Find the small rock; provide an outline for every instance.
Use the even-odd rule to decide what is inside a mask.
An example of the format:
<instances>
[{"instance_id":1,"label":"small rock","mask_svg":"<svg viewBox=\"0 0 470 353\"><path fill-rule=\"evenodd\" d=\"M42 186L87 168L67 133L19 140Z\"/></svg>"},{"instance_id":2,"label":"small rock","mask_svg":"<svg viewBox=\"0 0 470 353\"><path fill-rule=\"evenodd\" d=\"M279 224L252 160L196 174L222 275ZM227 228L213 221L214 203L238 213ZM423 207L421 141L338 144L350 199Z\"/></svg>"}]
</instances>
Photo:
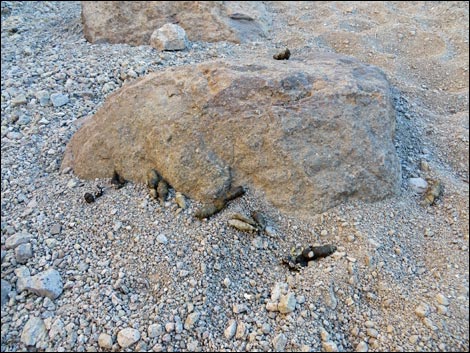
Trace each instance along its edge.
<instances>
[{"instance_id":1,"label":"small rock","mask_svg":"<svg viewBox=\"0 0 470 353\"><path fill-rule=\"evenodd\" d=\"M26 104L27 102L26 96L23 94L21 94L15 97L11 100L11 106L14 107L20 105Z\"/></svg>"},{"instance_id":2,"label":"small rock","mask_svg":"<svg viewBox=\"0 0 470 353\"><path fill-rule=\"evenodd\" d=\"M366 342L362 341L356 346L356 352L368 352L368 344Z\"/></svg>"},{"instance_id":3,"label":"small rock","mask_svg":"<svg viewBox=\"0 0 470 353\"><path fill-rule=\"evenodd\" d=\"M296 301L295 295L292 293L288 293L287 295L281 296L278 306L278 309L280 313L286 314L294 311L297 302Z\"/></svg>"},{"instance_id":4,"label":"small rock","mask_svg":"<svg viewBox=\"0 0 470 353\"><path fill-rule=\"evenodd\" d=\"M133 344L140 340L140 333L138 330L131 328L126 328L119 331L117 337L118 344L123 348L125 348L129 347Z\"/></svg>"},{"instance_id":5,"label":"small rock","mask_svg":"<svg viewBox=\"0 0 470 353\"><path fill-rule=\"evenodd\" d=\"M372 328L368 328L366 331L368 336L370 337L377 338L379 334L377 330Z\"/></svg>"},{"instance_id":6,"label":"small rock","mask_svg":"<svg viewBox=\"0 0 470 353\"><path fill-rule=\"evenodd\" d=\"M27 262L33 255L32 250L32 245L29 243L24 243L26 244L21 244L15 248L15 257L18 263L23 264Z\"/></svg>"},{"instance_id":7,"label":"small rock","mask_svg":"<svg viewBox=\"0 0 470 353\"><path fill-rule=\"evenodd\" d=\"M411 189L415 192L419 194L421 194L425 193L428 187L428 183L422 178L410 178L408 181L408 183Z\"/></svg>"},{"instance_id":8,"label":"small rock","mask_svg":"<svg viewBox=\"0 0 470 353\"><path fill-rule=\"evenodd\" d=\"M46 335L46 328L43 320L37 317L31 317L27 322L24 327L21 336L21 342L28 346L35 346L37 342L43 339Z\"/></svg>"},{"instance_id":9,"label":"small rock","mask_svg":"<svg viewBox=\"0 0 470 353\"><path fill-rule=\"evenodd\" d=\"M43 106L47 106L50 100L50 97L48 92L44 90L36 92L35 96L38 100L40 105Z\"/></svg>"},{"instance_id":10,"label":"small rock","mask_svg":"<svg viewBox=\"0 0 470 353\"><path fill-rule=\"evenodd\" d=\"M415 312L418 316L422 318L426 317L429 313L429 307L427 304L423 303L421 303L415 310Z\"/></svg>"},{"instance_id":11,"label":"small rock","mask_svg":"<svg viewBox=\"0 0 470 353\"><path fill-rule=\"evenodd\" d=\"M161 51L168 51L183 50L186 48L188 40L184 29L178 25L170 23L168 23L163 26L152 33L150 40L150 45L154 48Z\"/></svg>"},{"instance_id":12,"label":"small rock","mask_svg":"<svg viewBox=\"0 0 470 353\"><path fill-rule=\"evenodd\" d=\"M196 324L200 317L200 313L198 312L194 312L190 314L189 314L186 319L185 321L184 328L188 330L192 329L195 324Z\"/></svg>"},{"instance_id":13,"label":"small rock","mask_svg":"<svg viewBox=\"0 0 470 353\"><path fill-rule=\"evenodd\" d=\"M163 244L167 244L168 240L166 236L162 234L159 234L156 239L158 243Z\"/></svg>"},{"instance_id":14,"label":"small rock","mask_svg":"<svg viewBox=\"0 0 470 353\"><path fill-rule=\"evenodd\" d=\"M436 299L439 304L442 305L447 306L449 305L449 301L447 297L445 297L442 293L441 295L440 293L436 295Z\"/></svg>"},{"instance_id":15,"label":"small rock","mask_svg":"<svg viewBox=\"0 0 470 353\"><path fill-rule=\"evenodd\" d=\"M278 304L278 303L277 303L270 302L266 303L266 310L271 312L275 312L279 311Z\"/></svg>"},{"instance_id":16,"label":"small rock","mask_svg":"<svg viewBox=\"0 0 470 353\"><path fill-rule=\"evenodd\" d=\"M1 306L3 307L4 304L7 303L9 294L11 290L11 286L10 283L5 280L1 279Z\"/></svg>"},{"instance_id":17,"label":"small rock","mask_svg":"<svg viewBox=\"0 0 470 353\"><path fill-rule=\"evenodd\" d=\"M153 338L161 336L163 332L163 328L162 325L158 324L150 324L148 328L148 336L149 338Z\"/></svg>"},{"instance_id":18,"label":"small rock","mask_svg":"<svg viewBox=\"0 0 470 353\"><path fill-rule=\"evenodd\" d=\"M67 95L60 93L54 93L50 95L50 99L54 107L60 107L68 103L69 101L68 95Z\"/></svg>"},{"instance_id":19,"label":"small rock","mask_svg":"<svg viewBox=\"0 0 470 353\"><path fill-rule=\"evenodd\" d=\"M28 268L24 266L23 266L14 270L14 272L17 278L16 287L17 292L20 293L28 287L30 283L31 279L30 272Z\"/></svg>"},{"instance_id":20,"label":"small rock","mask_svg":"<svg viewBox=\"0 0 470 353\"><path fill-rule=\"evenodd\" d=\"M19 232L7 238L5 242L5 248L8 249L13 249L17 247L18 245L22 244L27 243L31 240L33 236L31 234L24 232Z\"/></svg>"},{"instance_id":21,"label":"small rock","mask_svg":"<svg viewBox=\"0 0 470 353\"><path fill-rule=\"evenodd\" d=\"M60 234L61 229L61 225L59 224L54 224L51 228L50 233L51 235L55 235Z\"/></svg>"},{"instance_id":22,"label":"small rock","mask_svg":"<svg viewBox=\"0 0 470 353\"><path fill-rule=\"evenodd\" d=\"M59 337L64 337L65 335L64 322L59 318L55 320L50 329L49 334L49 338L52 340L54 340Z\"/></svg>"},{"instance_id":23,"label":"small rock","mask_svg":"<svg viewBox=\"0 0 470 353\"><path fill-rule=\"evenodd\" d=\"M237 328L237 323L235 320L231 319L228 325L224 331L224 335L228 341L229 340L232 339L235 335Z\"/></svg>"},{"instance_id":24,"label":"small rock","mask_svg":"<svg viewBox=\"0 0 470 353\"><path fill-rule=\"evenodd\" d=\"M247 308L246 304L237 304L233 305L233 312L237 314L241 313L249 311L248 310L248 306Z\"/></svg>"},{"instance_id":25,"label":"small rock","mask_svg":"<svg viewBox=\"0 0 470 353\"><path fill-rule=\"evenodd\" d=\"M279 352L284 352L287 342L287 337L282 333L279 334L273 338L272 344L273 344L274 351Z\"/></svg>"},{"instance_id":26,"label":"small rock","mask_svg":"<svg viewBox=\"0 0 470 353\"><path fill-rule=\"evenodd\" d=\"M327 352L338 352L338 348L336 344L337 343L335 343L331 341L324 341L326 342L322 342L323 349Z\"/></svg>"},{"instance_id":27,"label":"small rock","mask_svg":"<svg viewBox=\"0 0 470 353\"><path fill-rule=\"evenodd\" d=\"M235 333L235 338L240 340L244 338L246 331L246 325L243 321L239 321L237 325L236 334Z\"/></svg>"},{"instance_id":28,"label":"small rock","mask_svg":"<svg viewBox=\"0 0 470 353\"><path fill-rule=\"evenodd\" d=\"M27 289L39 296L44 296L49 298L53 300L60 296L63 290L63 286L62 279L59 272L54 269L49 269L40 273L39 273L31 278L26 288Z\"/></svg>"}]
</instances>

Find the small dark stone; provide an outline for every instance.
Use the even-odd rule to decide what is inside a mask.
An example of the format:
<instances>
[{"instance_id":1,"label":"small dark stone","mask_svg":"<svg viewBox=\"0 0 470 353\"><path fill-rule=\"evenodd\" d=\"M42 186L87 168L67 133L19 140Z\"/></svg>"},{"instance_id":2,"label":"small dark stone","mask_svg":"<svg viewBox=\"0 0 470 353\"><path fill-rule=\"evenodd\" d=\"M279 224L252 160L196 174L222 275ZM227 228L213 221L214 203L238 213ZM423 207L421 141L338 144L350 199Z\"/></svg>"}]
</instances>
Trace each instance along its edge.
<instances>
[{"instance_id":1,"label":"small dark stone","mask_svg":"<svg viewBox=\"0 0 470 353\"><path fill-rule=\"evenodd\" d=\"M265 218L260 212L254 211L251 214L252 217L255 221L259 230L264 230L266 227L266 222Z\"/></svg>"},{"instance_id":2,"label":"small dark stone","mask_svg":"<svg viewBox=\"0 0 470 353\"><path fill-rule=\"evenodd\" d=\"M93 203L95 201L95 197L90 193L88 193L88 192L84 194L85 201L88 203Z\"/></svg>"},{"instance_id":3,"label":"small dark stone","mask_svg":"<svg viewBox=\"0 0 470 353\"><path fill-rule=\"evenodd\" d=\"M147 186L152 189L152 188L157 190L158 184L162 178L158 172L154 169L150 169L147 173Z\"/></svg>"},{"instance_id":4,"label":"small dark stone","mask_svg":"<svg viewBox=\"0 0 470 353\"><path fill-rule=\"evenodd\" d=\"M274 55L273 58L277 60L288 60L290 57L290 51L287 47L285 50L279 53Z\"/></svg>"}]
</instances>

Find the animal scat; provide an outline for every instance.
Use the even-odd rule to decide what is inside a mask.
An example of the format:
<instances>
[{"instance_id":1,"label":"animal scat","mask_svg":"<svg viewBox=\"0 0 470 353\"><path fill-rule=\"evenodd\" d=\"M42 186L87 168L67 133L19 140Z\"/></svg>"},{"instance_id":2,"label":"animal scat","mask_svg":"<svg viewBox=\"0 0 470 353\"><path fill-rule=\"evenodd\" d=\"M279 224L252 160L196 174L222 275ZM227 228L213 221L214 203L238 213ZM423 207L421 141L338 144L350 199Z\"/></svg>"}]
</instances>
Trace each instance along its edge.
<instances>
[{"instance_id":1,"label":"animal scat","mask_svg":"<svg viewBox=\"0 0 470 353\"><path fill-rule=\"evenodd\" d=\"M229 225L239 230L249 232L253 232L257 230L257 228L245 222L238 219L230 219L228 222Z\"/></svg>"},{"instance_id":2,"label":"animal scat","mask_svg":"<svg viewBox=\"0 0 470 353\"><path fill-rule=\"evenodd\" d=\"M87 193L84 194L84 198L87 203L91 203L95 201L95 196L94 198L93 194L87 192Z\"/></svg>"},{"instance_id":3,"label":"animal scat","mask_svg":"<svg viewBox=\"0 0 470 353\"><path fill-rule=\"evenodd\" d=\"M225 195L223 197L225 201L226 202L230 201L245 194L245 189L241 186L237 186L239 187L236 187L227 191Z\"/></svg>"},{"instance_id":4,"label":"animal scat","mask_svg":"<svg viewBox=\"0 0 470 353\"><path fill-rule=\"evenodd\" d=\"M112 184L118 189L122 187L123 187L126 182L126 181L123 177L118 174L116 170L114 170L112 178L111 183Z\"/></svg>"},{"instance_id":5,"label":"animal scat","mask_svg":"<svg viewBox=\"0 0 470 353\"><path fill-rule=\"evenodd\" d=\"M287 47L285 50L279 53L274 55L273 58L276 60L288 60L290 58L290 54L291 54L289 49Z\"/></svg>"},{"instance_id":6,"label":"animal scat","mask_svg":"<svg viewBox=\"0 0 470 353\"><path fill-rule=\"evenodd\" d=\"M98 185L97 187L98 191L96 191L94 197L97 198L102 196L103 194L103 189L104 189L103 187Z\"/></svg>"},{"instance_id":7,"label":"animal scat","mask_svg":"<svg viewBox=\"0 0 470 353\"><path fill-rule=\"evenodd\" d=\"M251 217L253 218L257 225L260 230L264 230L266 227L266 220L264 216L259 212L258 211L254 211L251 213Z\"/></svg>"},{"instance_id":8,"label":"animal scat","mask_svg":"<svg viewBox=\"0 0 470 353\"><path fill-rule=\"evenodd\" d=\"M215 201L209 204L203 206L195 212L195 217L200 218L198 219L208 218L222 210L225 206L227 202L223 199L216 199Z\"/></svg>"},{"instance_id":9,"label":"animal scat","mask_svg":"<svg viewBox=\"0 0 470 353\"><path fill-rule=\"evenodd\" d=\"M297 256L296 261L300 263L300 262L316 260L316 259L326 257L332 254L336 251L337 247L335 245L327 244L328 245L318 246L310 246L304 249L301 254Z\"/></svg>"},{"instance_id":10,"label":"animal scat","mask_svg":"<svg viewBox=\"0 0 470 353\"><path fill-rule=\"evenodd\" d=\"M437 199L442 195L443 191L443 186L442 184L439 180L429 181L429 186L427 190L424 195L424 197L421 203L424 206L430 206L434 204L436 199Z\"/></svg>"},{"instance_id":11,"label":"animal scat","mask_svg":"<svg viewBox=\"0 0 470 353\"><path fill-rule=\"evenodd\" d=\"M253 219L250 217L245 216L239 213L236 213L231 216L232 220L233 219L241 221L250 225L257 228L258 226L257 222Z\"/></svg>"},{"instance_id":12,"label":"animal scat","mask_svg":"<svg viewBox=\"0 0 470 353\"><path fill-rule=\"evenodd\" d=\"M147 186L152 189L157 189L158 185L158 184L162 178L158 172L154 169L150 169L147 173L147 177L146 182L147 180Z\"/></svg>"},{"instance_id":13,"label":"animal scat","mask_svg":"<svg viewBox=\"0 0 470 353\"><path fill-rule=\"evenodd\" d=\"M168 183L163 179L159 181L157 188L158 197L161 203L163 204L166 200L168 196L169 192L169 190L168 192L169 187Z\"/></svg>"}]
</instances>

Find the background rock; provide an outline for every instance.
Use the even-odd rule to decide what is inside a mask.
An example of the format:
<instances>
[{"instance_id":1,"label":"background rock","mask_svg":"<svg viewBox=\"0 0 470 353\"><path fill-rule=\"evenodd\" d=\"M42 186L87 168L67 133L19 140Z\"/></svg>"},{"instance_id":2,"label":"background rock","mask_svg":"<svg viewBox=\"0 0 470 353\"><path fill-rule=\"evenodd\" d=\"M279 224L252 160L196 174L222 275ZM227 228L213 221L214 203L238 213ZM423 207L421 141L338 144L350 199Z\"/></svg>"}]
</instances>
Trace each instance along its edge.
<instances>
[{"instance_id":1,"label":"background rock","mask_svg":"<svg viewBox=\"0 0 470 353\"><path fill-rule=\"evenodd\" d=\"M124 1L116 2L110 1L94 2L82 1L82 19L85 38L91 42L127 43L133 45L149 44L150 37L155 30L168 23L176 23L184 28L190 41L221 41L242 42L264 37L270 25L270 17L262 2L243 2L201 1L162 1L158 2L136 1Z\"/></svg>"},{"instance_id":2,"label":"background rock","mask_svg":"<svg viewBox=\"0 0 470 353\"><path fill-rule=\"evenodd\" d=\"M156 49L161 51L184 50L187 44L187 37L185 32L183 28L175 24L166 24L158 29L154 31L150 39L150 45Z\"/></svg>"},{"instance_id":3,"label":"background rock","mask_svg":"<svg viewBox=\"0 0 470 353\"><path fill-rule=\"evenodd\" d=\"M253 58L249 61L237 62L220 61L167 70L149 75L126 86L111 96L100 110L82 126L68 145L62 168L72 167L80 178L110 178L115 170L126 179L144 183L147 170L154 168L177 190L200 201L210 200L231 185L246 185L262 192L273 205L290 212L320 212L350 198L376 200L396 192L400 181L400 167L393 143L395 117L389 94L388 82L380 70L345 57L320 53L313 58L300 58L282 62L267 58Z\"/></svg>"}]
</instances>

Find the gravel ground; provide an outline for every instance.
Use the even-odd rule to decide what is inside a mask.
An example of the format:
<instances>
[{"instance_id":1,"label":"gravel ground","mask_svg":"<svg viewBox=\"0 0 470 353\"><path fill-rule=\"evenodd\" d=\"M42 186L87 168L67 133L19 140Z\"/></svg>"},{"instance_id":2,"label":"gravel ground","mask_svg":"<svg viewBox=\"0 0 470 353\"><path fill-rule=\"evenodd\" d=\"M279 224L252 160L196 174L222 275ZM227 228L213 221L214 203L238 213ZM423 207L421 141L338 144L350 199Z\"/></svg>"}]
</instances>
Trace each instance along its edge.
<instances>
[{"instance_id":1,"label":"gravel ground","mask_svg":"<svg viewBox=\"0 0 470 353\"><path fill-rule=\"evenodd\" d=\"M274 18L273 30L266 42L244 44L192 42L186 51L160 53L148 46L89 44L82 37L79 2L2 2L1 68L1 276L2 280L1 351L354 351L469 351L468 83L433 100L433 72L427 81L420 81L420 75L408 79L380 62L377 52L368 57L385 70L395 88L397 115L396 147L402 163L403 181L401 192L393 198L371 204L356 202L340 206L322 214L300 219L279 213L252 190L230 203L224 211L203 222L192 216L199 204L189 199L187 210L177 207L174 190L164 206L152 199L144 185L130 183L116 190L109 180L80 180L68 171L58 171L66 145L84 117L94 113L108 95L133 78L168 67L195 63L218 57L240 57L255 49L271 55L290 43L294 55L308 55L317 51L342 51L310 33L307 4L266 3ZM293 249L318 244L335 244L337 252L294 273L280 262ZM56 269L64 285L58 298L20 289L26 267L32 276ZM420 206L421 198L408 187L409 177L437 178L444 186L444 193L432 207ZM247 215L257 209L268 219L269 231L250 234L229 227L227 221L235 211ZM84 202L84 192L94 192L99 184L104 187L104 195L91 204ZM453 125L434 117L444 112L452 115ZM337 11L334 24L350 13ZM339 10L336 3L317 10ZM468 74L468 53L461 63ZM9 244L14 239L23 244Z\"/></svg>"}]
</instances>

